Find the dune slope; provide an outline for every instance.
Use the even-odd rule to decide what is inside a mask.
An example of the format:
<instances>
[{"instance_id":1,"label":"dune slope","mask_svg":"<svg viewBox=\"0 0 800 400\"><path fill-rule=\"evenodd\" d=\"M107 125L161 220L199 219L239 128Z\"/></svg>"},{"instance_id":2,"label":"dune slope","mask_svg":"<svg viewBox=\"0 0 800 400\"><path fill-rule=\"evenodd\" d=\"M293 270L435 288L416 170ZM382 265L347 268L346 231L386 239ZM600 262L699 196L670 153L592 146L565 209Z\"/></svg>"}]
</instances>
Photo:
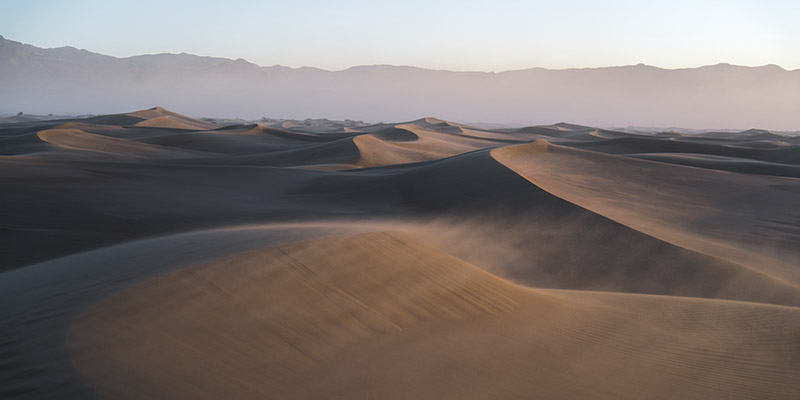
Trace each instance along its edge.
<instances>
[{"instance_id":1,"label":"dune slope","mask_svg":"<svg viewBox=\"0 0 800 400\"><path fill-rule=\"evenodd\" d=\"M800 389L798 363L791 354L797 350L800 311L792 308L717 301L528 290L506 282L401 233L373 233L309 241L247 253L143 283L110 298L79 318L71 330L75 363L104 397L209 398L321 398L337 392L349 398L581 398L784 398ZM769 328L780 320L782 329Z\"/></svg>"},{"instance_id":2,"label":"dune slope","mask_svg":"<svg viewBox=\"0 0 800 400\"><path fill-rule=\"evenodd\" d=\"M755 129L739 132L653 132L603 129L566 123L520 128L481 128L434 118L379 124L321 119L260 121L196 119L158 107L129 113L65 119L25 117L0 121L0 337L0 397L13 399L114 398L602 398L778 399L798 397L800 377L800 228L797 137Z\"/></svg>"},{"instance_id":3,"label":"dune slope","mask_svg":"<svg viewBox=\"0 0 800 400\"><path fill-rule=\"evenodd\" d=\"M800 196L800 183L795 179L740 174L652 162L579 150L536 141L532 143L502 148L491 152L499 161L543 189L559 197L649 235L691 250L747 265L758 265L762 271L795 285L800 283L800 271L796 263L800 256L800 232L781 230L783 220L795 220L799 217L796 199Z\"/></svg>"}]
</instances>

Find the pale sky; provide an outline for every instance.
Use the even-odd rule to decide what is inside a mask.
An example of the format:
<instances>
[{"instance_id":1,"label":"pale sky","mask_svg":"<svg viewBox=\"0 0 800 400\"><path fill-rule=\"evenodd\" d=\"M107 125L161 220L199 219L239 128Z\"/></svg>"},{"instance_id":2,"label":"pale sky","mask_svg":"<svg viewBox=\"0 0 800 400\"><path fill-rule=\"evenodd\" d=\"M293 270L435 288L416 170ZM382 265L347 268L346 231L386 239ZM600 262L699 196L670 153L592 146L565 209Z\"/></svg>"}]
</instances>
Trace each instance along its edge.
<instances>
[{"instance_id":1,"label":"pale sky","mask_svg":"<svg viewBox=\"0 0 800 400\"><path fill-rule=\"evenodd\" d=\"M725 63L753 66L775 64L791 70L800 68L800 0L677 0L656 2L644 0L482 1L453 0L441 1L302 1L262 1L234 0L210 4L204 1L28 0L0 0L0 36L41 47L72 46L119 57L143 54L184 52L193 54L245 59L260 65L313 66L331 70L344 69L351 66L379 64L410 65L434 69L500 71L535 67L558 68L595 67L644 63L668 69Z\"/></svg>"}]
</instances>

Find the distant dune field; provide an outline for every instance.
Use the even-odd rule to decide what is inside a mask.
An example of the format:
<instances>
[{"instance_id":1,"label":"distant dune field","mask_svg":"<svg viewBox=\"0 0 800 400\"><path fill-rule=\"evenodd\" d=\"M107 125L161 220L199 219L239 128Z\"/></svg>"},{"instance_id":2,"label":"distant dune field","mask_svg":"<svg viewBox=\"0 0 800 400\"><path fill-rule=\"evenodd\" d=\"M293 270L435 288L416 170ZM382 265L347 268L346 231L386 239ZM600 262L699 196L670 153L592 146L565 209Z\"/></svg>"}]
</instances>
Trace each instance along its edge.
<instances>
[{"instance_id":1,"label":"distant dune field","mask_svg":"<svg viewBox=\"0 0 800 400\"><path fill-rule=\"evenodd\" d=\"M790 399L800 395L800 137L759 130L696 133L615 131L565 123L512 129L488 129L432 118L381 124L319 120L224 124L192 118L159 107L130 113L65 119L11 117L0 124L0 399L108 398L113 399L441 399Z\"/></svg>"}]
</instances>

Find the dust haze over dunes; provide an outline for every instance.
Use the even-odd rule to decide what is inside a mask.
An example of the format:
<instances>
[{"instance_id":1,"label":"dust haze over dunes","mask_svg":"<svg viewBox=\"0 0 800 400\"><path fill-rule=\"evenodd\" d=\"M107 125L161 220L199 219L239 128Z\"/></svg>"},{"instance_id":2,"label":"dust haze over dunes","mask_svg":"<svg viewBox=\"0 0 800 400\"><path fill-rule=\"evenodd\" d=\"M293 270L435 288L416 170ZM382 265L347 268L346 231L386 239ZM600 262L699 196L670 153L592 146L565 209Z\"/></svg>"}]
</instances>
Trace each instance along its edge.
<instances>
[{"instance_id":1,"label":"dust haze over dunes","mask_svg":"<svg viewBox=\"0 0 800 400\"><path fill-rule=\"evenodd\" d=\"M370 122L407 120L429 115L466 123L488 122L519 126L564 121L605 127L634 126L716 129L746 129L751 127L796 131L800 123L797 107L800 102L800 70L787 70L775 65L752 67L722 64L680 69L665 69L642 64L599 68L553 70L540 68L493 72L431 70L407 66L377 65L355 66L338 72L309 67L259 66L246 60L199 56L190 54L153 54L118 58L71 47L44 49L0 37L0 116L22 112L30 114L103 114L152 106L155 98L160 105L196 116L257 118L353 118Z\"/></svg>"},{"instance_id":2,"label":"dust haze over dunes","mask_svg":"<svg viewBox=\"0 0 800 400\"><path fill-rule=\"evenodd\" d=\"M0 122L0 236L3 271L0 277L0 395L4 398L499 398L690 398L795 398L800 392L800 137L759 130L696 133L616 131L564 123L515 129L486 129L434 118L382 124L320 120L232 123L196 119L158 107L130 113L63 119L14 118Z\"/></svg>"}]
</instances>

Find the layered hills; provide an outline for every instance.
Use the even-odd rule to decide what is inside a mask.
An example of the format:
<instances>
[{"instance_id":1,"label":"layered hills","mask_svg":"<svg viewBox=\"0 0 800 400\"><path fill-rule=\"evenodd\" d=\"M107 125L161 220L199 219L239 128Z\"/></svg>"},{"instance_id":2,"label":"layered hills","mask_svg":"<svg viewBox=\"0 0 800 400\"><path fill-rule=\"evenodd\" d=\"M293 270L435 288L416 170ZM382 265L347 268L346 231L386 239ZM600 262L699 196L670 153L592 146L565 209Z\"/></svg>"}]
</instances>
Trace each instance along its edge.
<instances>
[{"instance_id":1,"label":"layered hills","mask_svg":"<svg viewBox=\"0 0 800 400\"><path fill-rule=\"evenodd\" d=\"M664 69L646 65L577 69L551 70L541 68L496 72L472 72L431 70L406 66L359 66L336 72L307 67L259 66L247 61L182 54L157 54L118 58L67 47L44 49L0 37L0 115L26 114L102 114L149 107L154 98L167 107L194 115L256 119L263 117L357 119L374 122L410 120L423 115L435 115L449 120L524 125L567 121L595 126L644 126L716 129L757 127L775 130L797 130L800 120L796 111L800 101L800 70L787 71L775 65L748 67L725 64L683 69Z\"/></svg>"}]
</instances>

